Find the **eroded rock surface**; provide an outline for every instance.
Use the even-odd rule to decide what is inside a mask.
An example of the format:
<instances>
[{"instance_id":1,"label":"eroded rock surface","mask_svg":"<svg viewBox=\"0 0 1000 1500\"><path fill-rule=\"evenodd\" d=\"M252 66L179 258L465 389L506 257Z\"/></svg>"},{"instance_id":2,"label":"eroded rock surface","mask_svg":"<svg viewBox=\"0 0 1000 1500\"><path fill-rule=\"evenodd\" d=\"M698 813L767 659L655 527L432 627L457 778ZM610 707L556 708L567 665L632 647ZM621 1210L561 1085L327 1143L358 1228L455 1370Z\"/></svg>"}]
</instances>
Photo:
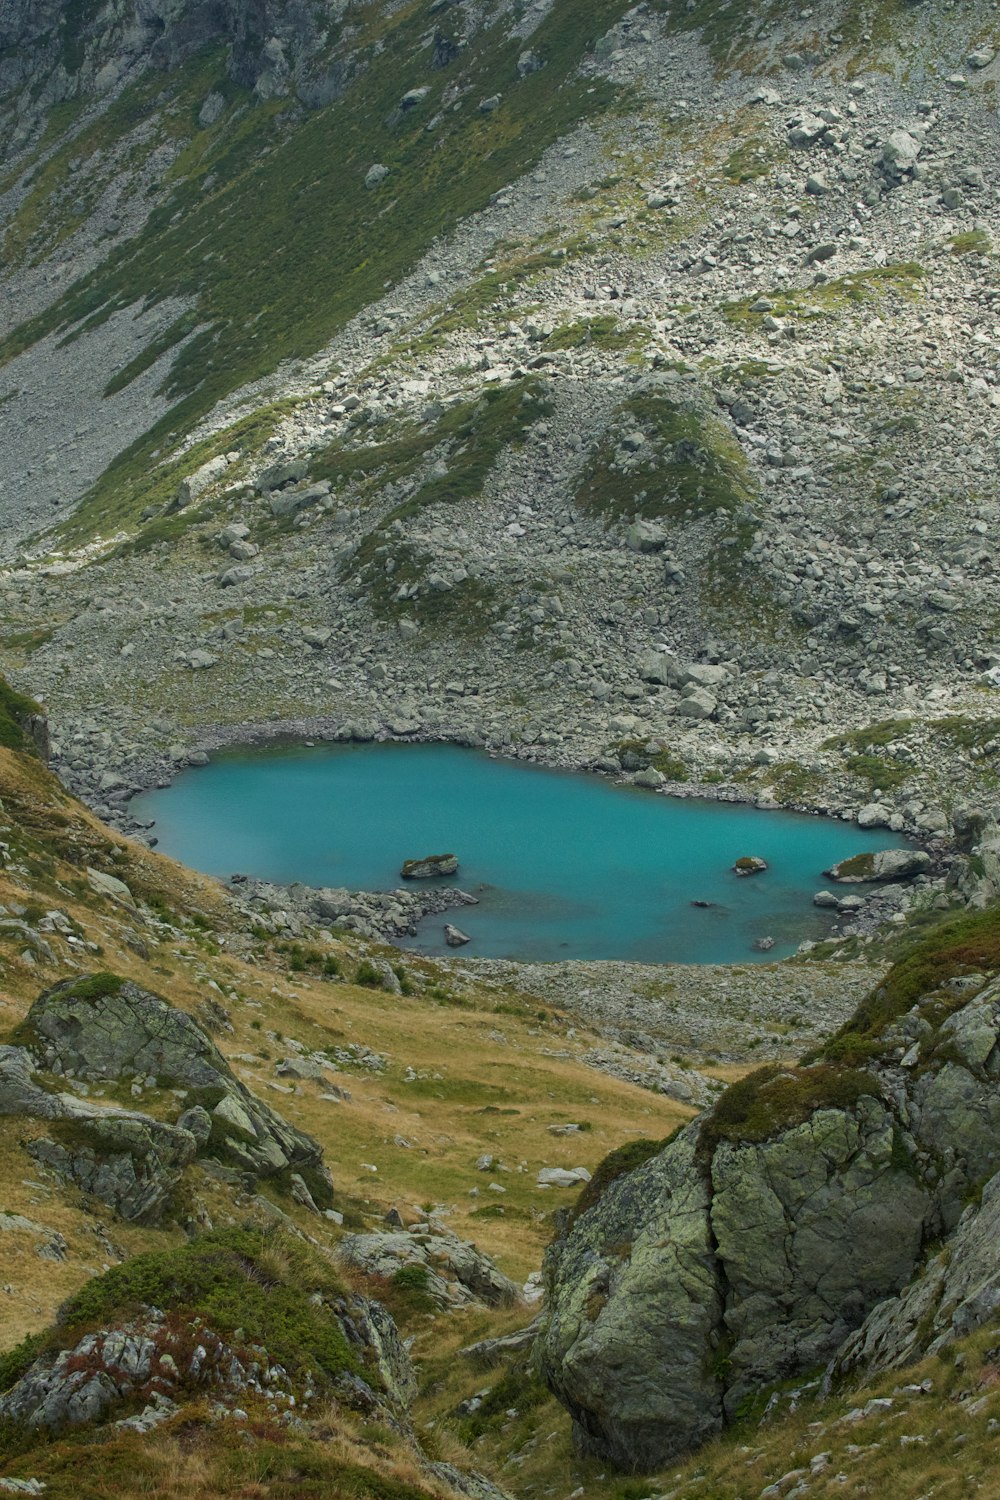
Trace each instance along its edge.
<instances>
[{"instance_id":1,"label":"eroded rock surface","mask_svg":"<svg viewBox=\"0 0 1000 1500\"><path fill-rule=\"evenodd\" d=\"M867 1045L873 1059L863 1069L828 1060L798 1069L771 1067L744 1081L649 1160L583 1200L582 1210L548 1255L549 1302L538 1349L545 1378L574 1416L578 1446L625 1467L654 1468L717 1432L770 1384L834 1362L834 1372L896 1365L979 1325L1000 1305L1000 1156L1000 981L979 981L979 993L938 991L886 1025ZM926 1247L950 1233L947 1250L924 1269ZM982 1206L964 1210L971 1191L986 1178Z\"/></svg>"},{"instance_id":2,"label":"eroded rock surface","mask_svg":"<svg viewBox=\"0 0 1000 1500\"><path fill-rule=\"evenodd\" d=\"M51 1121L50 1134L30 1141L27 1149L34 1158L129 1219L154 1222L164 1213L182 1170L200 1154L257 1177L308 1172L313 1193L330 1187L319 1144L254 1097L232 1072L221 1053L191 1017L131 983L102 975L58 985L38 998L17 1035L24 1045L0 1047L0 1113ZM167 1095L177 1117L173 1122L82 1096L71 1089L136 1080ZM53 1075L71 1086L62 1092L52 1087Z\"/></svg>"}]
</instances>

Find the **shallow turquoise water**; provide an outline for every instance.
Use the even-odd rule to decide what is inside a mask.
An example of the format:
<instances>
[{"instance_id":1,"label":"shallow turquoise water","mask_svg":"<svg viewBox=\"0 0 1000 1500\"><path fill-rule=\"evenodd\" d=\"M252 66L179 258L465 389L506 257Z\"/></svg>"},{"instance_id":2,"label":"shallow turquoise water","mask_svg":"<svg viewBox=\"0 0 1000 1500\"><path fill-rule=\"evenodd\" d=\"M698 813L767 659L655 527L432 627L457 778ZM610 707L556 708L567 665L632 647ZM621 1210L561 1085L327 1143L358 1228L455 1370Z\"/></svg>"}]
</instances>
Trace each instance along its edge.
<instances>
[{"instance_id":1,"label":"shallow turquoise water","mask_svg":"<svg viewBox=\"0 0 1000 1500\"><path fill-rule=\"evenodd\" d=\"M901 842L884 830L867 834L841 821L693 800L679 800L615 786L598 776L545 770L446 745L327 745L229 753L132 802L137 818L154 818L161 851L211 875L239 872L278 882L377 890L397 888L402 860L448 850L459 855L460 873L447 882L479 896L481 905L425 920L414 947L444 952L443 923L451 919L474 939L465 954L541 960L614 958L653 962L733 962L786 956L804 938L828 934L831 919L810 904L826 867L852 854ZM741 880L730 871L736 858L756 854L768 861L768 872ZM776 947L764 955L752 952L754 940L773 935ZM706 910L692 906L694 900L716 903Z\"/></svg>"}]
</instances>

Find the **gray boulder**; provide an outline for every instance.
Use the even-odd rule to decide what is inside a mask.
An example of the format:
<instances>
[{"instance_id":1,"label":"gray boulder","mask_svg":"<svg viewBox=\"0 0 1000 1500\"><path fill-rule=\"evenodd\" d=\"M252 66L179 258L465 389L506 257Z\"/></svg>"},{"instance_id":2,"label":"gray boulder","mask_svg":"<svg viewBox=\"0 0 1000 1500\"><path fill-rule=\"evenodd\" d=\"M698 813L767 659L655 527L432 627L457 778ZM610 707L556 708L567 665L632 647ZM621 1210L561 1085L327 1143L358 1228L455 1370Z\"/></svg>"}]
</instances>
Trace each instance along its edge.
<instances>
[{"instance_id":1,"label":"gray boulder","mask_svg":"<svg viewBox=\"0 0 1000 1500\"><path fill-rule=\"evenodd\" d=\"M516 1284L503 1274L491 1259L473 1245L442 1228L423 1224L406 1231L348 1235L341 1243L339 1252L348 1264L369 1275L390 1280L407 1267L420 1267L423 1273L423 1288L441 1308L463 1307L477 1302L491 1306L508 1306L518 1300L519 1294Z\"/></svg>"},{"instance_id":2,"label":"gray boulder","mask_svg":"<svg viewBox=\"0 0 1000 1500\"><path fill-rule=\"evenodd\" d=\"M130 1218L152 1218L163 1209L182 1168L199 1152L261 1177L311 1168L316 1192L327 1177L319 1144L254 1097L233 1073L213 1042L191 1017L135 985L106 974L60 984L39 997L15 1036L22 1046L0 1048L0 1114L25 1114L61 1123L50 1140L33 1143L35 1157ZM37 1084L34 1075L39 1070L89 1082L152 1079L162 1088L178 1091L185 1104L175 1124L160 1122L138 1112L102 1108L69 1092L53 1093Z\"/></svg>"},{"instance_id":3,"label":"gray boulder","mask_svg":"<svg viewBox=\"0 0 1000 1500\"><path fill-rule=\"evenodd\" d=\"M641 1165L614 1177L614 1159L606 1163L546 1260L547 1305L537 1351L544 1379L573 1415L578 1448L626 1468L653 1469L717 1432L771 1385L833 1360L832 1373L872 1372L922 1353L985 1322L1000 1305L1000 982L992 980L957 1007L942 1008L938 992L924 997L870 1039L875 1058L863 1069L829 1059L800 1069L765 1068L728 1091L712 1109ZM924 1268L926 1249L947 1235L946 1252ZM970 1190L986 1179L982 1205L967 1208Z\"/></svg>"},{"instance_id":4,"label":"gray boulder","mask_svg":"<svg viewBox=\"0 0 1000 1500\"><path fill-rule=\"evenodd\" d=\"M860 854L837 863L824 872L825 876L840 883L892 882L913 877L926 871L931 864L927 851L901 848Z\"/></svg>"}]
</instances>

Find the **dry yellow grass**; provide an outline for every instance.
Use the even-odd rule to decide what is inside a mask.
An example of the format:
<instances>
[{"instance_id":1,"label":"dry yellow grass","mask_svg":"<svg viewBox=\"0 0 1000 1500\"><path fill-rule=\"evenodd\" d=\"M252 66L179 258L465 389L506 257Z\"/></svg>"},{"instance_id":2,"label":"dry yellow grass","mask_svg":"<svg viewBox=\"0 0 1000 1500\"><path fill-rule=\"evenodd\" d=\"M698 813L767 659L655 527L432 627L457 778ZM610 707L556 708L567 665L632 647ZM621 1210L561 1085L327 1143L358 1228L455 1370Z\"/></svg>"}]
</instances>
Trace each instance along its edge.
<instances>
[{"instance_id":1,"label":"dry yellow grass","mask_svg":"<svg viewBox=\"0 0 1000 1500\"><path fill-rule=\"evenodd\" d=\"M225 1004L233 1027L215 1038L249 1088L322 1143L339 1194L375 1215L394 1205L409 1219L436 1207L450 1227L497 1257L506 1272L520 1279L540 1264L553 1208L573 1200L573 1190L539 1188L535 1177L540 1166L594 1167L610 1149L637 1135L663 1138L690 1110L593 1070L580 1059L594 1038L579 1024L521 996L444 986L433 964L406 958L417 981L436 992L401 996L288 970L288 958L273 944L256 943L234 923L225 893L216 883L110 833L39 767L0 750L0 797L30 833L30 851L22 866L0 871L0 902L9 907L64 910L97 953L48 933L57 963L26 961L17 944L0 947L0 1035L15 1026L42 988L81 971L108 969L134 980L194 1014L208 998ZM39 1260L34 1246L0 1234L0 1284L14 1284L0 1329L0 1348L47 1322L69 1292L110 1260L93 1228L97 1221L126 1255L172 1240L174 1233L123 1226L41 1176L18 1144L33 1126L0 1120L0 1209L23 1214L63 1234L70 1250L63 1264ZM386 1055L383 1072L348 1066L330 1077L350 1098L338 1103L321 1083L279 1081L275 1064L295 1052L290 1042L312 1051L355 1045ZM160 903L173 926L164 933L126 908L89 892L80 867L90 862L109 869ZM214 1223L233 1216L232 1196L195 1169L190 1180ZM281 1207L326 1244L336 1242L334 1228L282 1199ZM570 1136L552 1135L548 1127L569 1122L586 1127ZM137 1107L158 1111L156 1095L137 1101ZM493 1156L493 1170L477 1171L477 1158Z\"/></svg>"}]
</instances>

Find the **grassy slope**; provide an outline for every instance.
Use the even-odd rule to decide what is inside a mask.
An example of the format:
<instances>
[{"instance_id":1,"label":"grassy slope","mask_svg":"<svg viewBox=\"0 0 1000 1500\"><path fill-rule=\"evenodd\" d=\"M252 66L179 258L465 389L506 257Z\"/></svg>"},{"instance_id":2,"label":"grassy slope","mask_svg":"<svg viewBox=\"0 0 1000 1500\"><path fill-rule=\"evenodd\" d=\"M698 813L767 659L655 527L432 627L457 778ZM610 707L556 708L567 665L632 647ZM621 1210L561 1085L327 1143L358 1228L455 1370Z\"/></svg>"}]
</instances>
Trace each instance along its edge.
<instances>
[{"instance_id":1,"label":"grassy slope","mask_svg":"<svg viewBox=\"0 0 1000 1500\"><path fill-rule=\"evenodd\" d=\"M418 1214L424 1204L448 1204L450 1226L496 1255L509 1274L522 1277L538 1266L563 1194L537 1189L534 1176L541 1165L594 1166L611 1148L636 1135L664 1136L690 1111L588 1069L575 1056L593 1044L580 1027L577 1041L565 1039L570 1022L528 997L503 989L487 991L457 983L431 963L406 956L403 969L413 993L401 997L365 984L362 961L348 940L318 948L234 932L220 887L110 833L61 788L35 757L0 749L0 839L12 845L7 865L0 869L0 904L24 908L31 923L56 906L68 914L79 938L97 945L94 952L46 933L58 962L28 962L23 937L0 933L0 1038L7 1039L41 989L80 970L111 970L134 979L192 1013L214 996L229 1009L233 1028L215 1038L252 1090L322 1142L336 1183L338 1207L377 1218L393 1203ZM43 1122L0 1120L0 1207L57 1229L70 1245L65 1262L42 1261L31 1234L4 1234L0 1243L0 1283L14 1283L18 1296L5 1306L0 1343L9 1346L50 1319L55 1307L107 1260L93 1220L75 1196L37 1187L20 1143L44 1130ZM289 1093L273 1091L275 1064L288 1054L290 1039L311 1050L363 1045L388 1056L382 1073L345 1064L337 1081L351 1096L344 1103L322 1098L323 1086L306 1081ZM85 867L99 866L127 881L163 926L154 926L90 892ZM114 1224L110 1236L128 1255L177 1242L181 1233ZM200 1177L192 1184L216 1223L228 1209L220 1186ZM547 1126L570 1121L591 1127L572 1137L551 1137ZM172 1102L150 1089L138 1105L155 1113ZM476 1172L474 1162L485 1153L505 1164L491 1175ZM317 1225L285 1198L280 1204L315 1235ZM488 1191L490 1180L507 1189L502 1195Z\"/></svg>"}]
</instances>

